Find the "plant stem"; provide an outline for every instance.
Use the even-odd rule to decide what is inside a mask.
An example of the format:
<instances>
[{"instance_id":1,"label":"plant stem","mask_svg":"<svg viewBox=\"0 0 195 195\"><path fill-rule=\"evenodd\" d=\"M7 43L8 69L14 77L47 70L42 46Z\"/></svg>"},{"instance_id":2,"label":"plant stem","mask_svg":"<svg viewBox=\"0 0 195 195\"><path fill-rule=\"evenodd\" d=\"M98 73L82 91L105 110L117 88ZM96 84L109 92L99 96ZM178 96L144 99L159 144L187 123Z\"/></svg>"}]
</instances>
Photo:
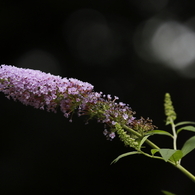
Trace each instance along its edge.
<instances>
[{"instance_id":1,"label":"plant stem","mask_svg":"<svg viewBox=\"0 0 195 195\"><path fill-rule=\"evenodd\" d=\"M176 126L172 118L170 120L172 129L173 137L173 146L174 150L177 150L177 139ZM182 159L178 160L178 164L181 164L181 160Z\"/></svg>"},{"instance_id":2,"label":"plant stem","mask_svg":"<svg viewBox=\"0 0 195 195\"><path fill-rule=\"evenodd\" d=\"M132 133L137 136L141 138L142 137L141 134L140 134L136 131L132 129L125 125L123 125L123 128L130 132L131 133ZM161 149L159 147L149 140L147 138L145 142L150 146L155 149Z\"/></svg>"},{"instance_id":3,"label":"plant stem","mask_svg":"<svg viewBox=\"0 0 195 195\"><path fill-rule=\"evenodd\" d=\"M182 166L179 164L175 165L177 164L171 163L172 164L177 168L183 173L190 179L195 183L195 176Z\"/></svg>"},{"instance_id":4,"label":"plant stem","mask_svg":"<svg viewBox=\"0 0 195 195\"><path fill-rule=\"evenodd\" d=\"M172 130L173 134L173 146L174 150L177 150L177 142L176 144L177 140L177 135L175 127L175 125L172 119L170 119L171 121Z\"/></svg>"},{"instance_id":5,"label":"plant stem","mask_svg":"<svg viewBox=\"0 0 195 195\"><path fill-rule=\"evenodd\" d=\"M186 169L181 165L180 166L179 161L177 164L172 161L169 160L168 162L178 169L190 179L195 183L195 176ZM131 133L139 137L142 137L141 134L140 134L134 130L125 125L123 125L123 128L130 132ZM158 146L151 141L147 139L145 142L154 149L161 149ZM172 127L174 127L173 129L174 141L174 146L175 144L174 148L176 145L175 145L176 143L177 135L175 130L175 126L174 123L171 124L173 124ZM141 153L149 157L154 158L150 155L145 153ZM162 160L164 160L160 157L157 158Z\"/></svg>"}]
</instances>

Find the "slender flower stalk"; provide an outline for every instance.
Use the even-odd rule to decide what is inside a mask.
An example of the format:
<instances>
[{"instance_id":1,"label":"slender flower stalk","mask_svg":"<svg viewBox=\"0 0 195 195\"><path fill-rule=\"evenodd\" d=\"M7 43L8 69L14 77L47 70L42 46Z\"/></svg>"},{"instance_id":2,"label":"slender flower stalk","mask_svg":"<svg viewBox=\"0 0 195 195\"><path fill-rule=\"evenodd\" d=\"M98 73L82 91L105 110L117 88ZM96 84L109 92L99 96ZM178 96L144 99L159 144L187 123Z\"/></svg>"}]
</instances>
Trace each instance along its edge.
<instances>
[{"instance_id":1,"label":"slender flower stalk","mask_svg":"<svg viewBox=\"0 0 195 195\"><path fill-rule=\"evenodd\" d=\"M169 93L166 93L165 96L165 101L164 105L165 109L165 114L167 117L166 121L166 125L170 125L169 124L172 126L173 138L173 147L176 151L177 149L177 145L176 140L177 142L177 137L174 121L177 117L176 112L175 113L174 108L172 104L171 98Z\"/></svg>"}]
</instances>

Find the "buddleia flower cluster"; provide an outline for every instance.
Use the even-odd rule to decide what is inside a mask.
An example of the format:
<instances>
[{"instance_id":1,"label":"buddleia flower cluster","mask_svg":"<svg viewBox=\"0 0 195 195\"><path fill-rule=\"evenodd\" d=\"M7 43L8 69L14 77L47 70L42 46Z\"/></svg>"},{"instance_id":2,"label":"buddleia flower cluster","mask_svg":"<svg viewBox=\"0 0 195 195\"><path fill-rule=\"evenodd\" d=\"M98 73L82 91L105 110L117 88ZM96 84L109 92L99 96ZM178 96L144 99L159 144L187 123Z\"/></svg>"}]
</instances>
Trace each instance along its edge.
<instances>
[{"instance_id":1,"label":"buddleia flower cluster","mask_svg":"<svg viewBox=\"0 0 195 195\"><path fill-rule=\"evenodd\" d=\"M105 128L103 132L106 137L111 140L115 137L115 133L119 134L119 138L127 145L132 146L134 141L136 144L136 136L119 128L120 127L126 126L133 129L143 136L145 131L146 132L154 129L154 127L149 119L136 119L134 116L135 113L128 104L121 102L117 102L119 98L115 96L112 99L111 95L106 95L101 92L95 92L93 85L73 78L63 78L59 76L55 76L49 73L45 73L38 70L26 69L8 65L0 65L0 91L4 93L7 98L11 98L16 101L20 101L22 104L33 106L34 108L43 109L54 112L61 110L65 117L72 121L72 116L75 112L79 116L87 115L87 121L94 118L99 122L104 124Z\"/></svg>"}]
</instances>

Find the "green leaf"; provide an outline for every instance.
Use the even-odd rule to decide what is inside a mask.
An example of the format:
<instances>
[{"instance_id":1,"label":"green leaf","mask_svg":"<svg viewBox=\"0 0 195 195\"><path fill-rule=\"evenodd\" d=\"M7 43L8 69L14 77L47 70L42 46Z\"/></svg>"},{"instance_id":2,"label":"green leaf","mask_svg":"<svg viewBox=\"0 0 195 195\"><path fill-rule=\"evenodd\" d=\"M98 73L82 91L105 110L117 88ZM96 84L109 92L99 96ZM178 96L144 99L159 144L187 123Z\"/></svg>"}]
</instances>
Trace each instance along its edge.
<instances>
[{"instance_id":1,"label":"green leaf","mask_svg":"<svg viewBox=\"0 0 195 195\"><path fill-rule=\"evenodd\" d=\"M171 156L170 160L176 162L181 159L182 159L183 156L183 152L180 150L178 150Z\"/></svg>"},{"instance_id":2,"label":"green leaf","mask_svg":"<svg viewBox=\"0 0 195 195\"><path fill-rule=\"evenodd\" d=\"M120 155L115 159L111 162L111 164L115 163L120 159L127 156L135 154L139 154L141 153L137 151L133 151L131 152L125 153L121 155Z\"/></svg>"},{"instance_id":3,"label":"green leaf","mask_svg":"<svg viewBox=\"0 0 195 195\"><path fill-rule=\"evenodd\" d=\"M175 125L175 127L188 124L195 124L195 122L189 121L182 121L184 122L180 122Z\"/></svg>"},{"instance_id":4,"label":"green leaf","mask_svg":"<svg viewBox=\"0 0 195 195\"><path fill-rule=\"evenodd\" d=\"M191 131L195 132L195 127L193 126L185 126L177 130L177 135L180 131L184 130Z\"/></svg>"},{"instance_id":5,"label":"green leaf","mask_svg":"<svg viewBox=\"0 0 195 195\"><path fill-rule=\"evenodd\" d=\"M184 143L184 144L181 150L183 152L183 156L185 156L186 155L194 149L195 149L195 136L194 136L190 138Z\"/></svg>"},{"instance_id":6,"label":"green leaf","mask_svg":"<svg viewBox=\"0 0 195 195\"><path fill-rule=\"evenodd\" d=\"M141 140L139 144L138 149L140 149L143 144L147 139L149 136L148 134L148 136L144 136Z\"/></svg>"},{"instance_id":7,"label":"green leaf","mask_svg":"<svg viewBox=\"0 0 195 195\"><path fill-rule=\"evenodd\" d=\"M157 152L159 152L164 160L167 162L169 159L172 161L176 162L182 158L183 156L183 154L181 150L165 149L151 149L152 156L153 155Z\"/></svg>"},{"instance_id":8,"label":"green leaf","mask_svg":"<svg viewBox=\"0 0 195 195\"><path fill-rule=\"evenodd\" d=\"M151 130L153 131L149 131L146 135L155 135L153 134L166 135L172 137L173 137L173 135L166 131L162 130Z\"/></svg>"},{"instance_id":9,"label":"green leaf","mask_svg":"<svg viewBox=\"0 0 195 195\"><path fill-rule=\"evenodd\" d=\"M177 150L171 149L159 149L159 152L164 160L167 162Z\"/></svg>"},{"instance_id":10,"label":"green leaf","mask_svg":"<svg viewBox=\"0 0 195 195\"><path fill-rule=\"evenodd\" d=\"M164 190L160 191L166 195L177 195L170 192Z\"/></svg>"},{"instance_id":11,"label":"green leaf","mask_svg":"<svg viewBox=\"0 0 195 195\"><path fill-rule=\"evenodd\" d=\"M159 149L151 149L151 152L153 156L156 152L159 152Z\"/></svg>"}]
</instances>

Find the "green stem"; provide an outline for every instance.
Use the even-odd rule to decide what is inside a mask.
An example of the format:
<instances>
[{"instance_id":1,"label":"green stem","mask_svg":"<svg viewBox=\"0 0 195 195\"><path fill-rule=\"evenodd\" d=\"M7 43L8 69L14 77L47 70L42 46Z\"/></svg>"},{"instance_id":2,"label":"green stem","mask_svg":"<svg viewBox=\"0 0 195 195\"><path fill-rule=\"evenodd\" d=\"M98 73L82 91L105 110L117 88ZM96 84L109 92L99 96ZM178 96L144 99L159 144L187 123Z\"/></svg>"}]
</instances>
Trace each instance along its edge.
<instances>
[{"instance_id":1,"label":"green stem","mask_svg":"<svg viewBox=\"0 0 195 195\"><path fill-rule=\"evenodd\" d=\"M132 133L137 136L141 138L142 137L141 134L134 130L125 125L123 125L123 128L130 132L131 133ZM159 147L149 140L147 139L145 142L150 146L155 149L161 149Z\"/></svg>"},{"instance_id":2,"label":"green stem","mask_svg":"<svg viewBox=\"0 0 195 195\"><path fill-rule=\"evenodd\" d=\"M177 138L176 127L174 122L172 118L170 120L172 129L173 137L173 146L174 150L177 150ZM181 158L178 162L178 164L181 164Z\"/></svg>"},{"instance_id":3,"label":"green stem","mask_svg":"<svg viewBox=\"0 0 195 195\"><path fill-rule=\"evenodd\" d=\"M172 161L169 160L168 162L174 166L178 169L183 173L190 179L194 182L195 182L195 176L192 174L186 169L178 163L176 164ZM140 134L134 130L125 125L123 125L123 128L130 132L131 133L139 137L142 137L141 134ZM159 147L149 140L147 139L145 142L154 149L160 149ZM146 153L145 153L141 151L140 152L146 156L153 158L155 158L163 160L163 158L159 157L155 157ZM177 138L176 136L175 139ZM175 129L175 126L174 127ZM176 141L175 142L176 144Z\"/></svg>"},{"instance_id":4,"label":"green stem","mask_svg":"<svg viewBox=\"0 0 195 195\"><path fill-rule=\"evenodd\" d=\"M173 146L174 150L177 150L177 142L176 144L177 139L177 135L175 127L175 125L172 119L171 118L171 123L173 135Z\"/></svg>"},{"instance_id":5,"label":"green stem","mask_svg":"<svg viewBox=\"0 0 195 195\"><path fill-rule=\"evenodd\" d=\"M177 165L174 164L175 167L177 168L183 173L190 179L194 182L195 182L195 176L189 172L189 171L179 164Z\"/></svg>"}]
</instances>

